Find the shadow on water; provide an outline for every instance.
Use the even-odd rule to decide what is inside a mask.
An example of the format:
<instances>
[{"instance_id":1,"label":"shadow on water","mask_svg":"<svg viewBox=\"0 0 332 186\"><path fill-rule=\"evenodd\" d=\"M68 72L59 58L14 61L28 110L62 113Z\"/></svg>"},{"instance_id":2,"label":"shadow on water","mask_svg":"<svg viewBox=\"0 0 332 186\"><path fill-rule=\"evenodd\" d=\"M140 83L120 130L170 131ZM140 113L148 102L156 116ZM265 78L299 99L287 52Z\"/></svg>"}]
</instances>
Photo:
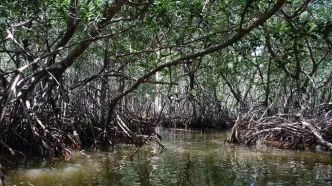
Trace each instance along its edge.
<instances>
[{"instance_id":1,"label":"shadow on water","mask_svg":"<svg viewBox=\"0 0 332 186\"><path fill-rule=\"evenodd\" d=\"M165 129L160 132L164 139L163 144L169 149L161 154L158 146L154 145L144 146L135 157L133 161L129 161L131 155L136 148L124 145L119 145L114 153L103 152L83 154L76 152L75 159L68 162L60 162L37 160L30 161L29 168L20 168L9 173L6 179L7 185L117 185L121 186L134 185L150 186L163 185L198 185L224 186L237 185L251 186L276 185L332 185L332 158L328 155L324 155L308 152L301 152L272 149L265 147L253 148L237 146L230 144L224 143L227 134L223 132L202 134L198 132L186 132L179 130L169 130Z\"/></svg>"}]
</instances>

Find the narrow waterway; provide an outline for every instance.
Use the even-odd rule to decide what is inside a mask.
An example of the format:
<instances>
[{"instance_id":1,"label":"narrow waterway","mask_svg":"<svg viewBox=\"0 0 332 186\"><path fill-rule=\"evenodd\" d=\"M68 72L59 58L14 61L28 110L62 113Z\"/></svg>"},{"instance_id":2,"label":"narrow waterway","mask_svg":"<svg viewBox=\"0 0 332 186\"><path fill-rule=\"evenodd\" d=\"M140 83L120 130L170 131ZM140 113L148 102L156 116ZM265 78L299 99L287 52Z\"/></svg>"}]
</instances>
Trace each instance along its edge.
<instances>
[{"instance_id":1,"label":"narrow waterway","mask_svg":"<svg viewBox=\"0 0 332 186\"><path fill-rule=\"evenodd\" d=\"M121 185L125 186L136 185L148 186L167 185L181 186L186 185L209 186L223 186L242 185L246 186L285 185L299 186L316 185L332 185L332 156L308 152L301 152L280 150L263 147L245 147L224 143L227 134L223 132L217 132L202 134L198 132L187 132L180 130L169 130L165 129L159 131L163 138L162 142L168 150L160 153L161 149L156 145L149 145L142 148L131 162L130 157L134 151L134 147L123 145L119 145L113 153L102 152L82 154L77 152L74 159L67 162L60 162L37 159L31 162L28 167L22 167L9 173L6 178L7 185L68 185L72 186L81 185Z\"/></svg>"}]
</instances>

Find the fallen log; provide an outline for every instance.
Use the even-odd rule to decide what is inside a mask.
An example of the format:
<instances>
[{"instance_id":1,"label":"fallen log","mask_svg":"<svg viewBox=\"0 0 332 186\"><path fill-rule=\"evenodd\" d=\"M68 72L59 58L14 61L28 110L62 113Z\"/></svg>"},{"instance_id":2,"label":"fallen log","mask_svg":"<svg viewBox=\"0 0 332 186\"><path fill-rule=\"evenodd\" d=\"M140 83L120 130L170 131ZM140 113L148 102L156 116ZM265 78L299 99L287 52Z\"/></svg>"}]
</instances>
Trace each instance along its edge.
<instances>
[{"instance_id":1,"label":"fallen log","mask_svg":"<svg viewBox=\"0 0 332 186\"><path fill-rule=\"evenodd\" d=\"M301 122L303 126L308 128L311 132L313 136L314 135L316 139L318 144L328 149L328 151L332 151L332 143L328 142L329 141L324 140L320 133L318 132L316 128L315 128L302 117L304 116L301 116L301 120L302 120Z\"/></svg>"}]
</instances>

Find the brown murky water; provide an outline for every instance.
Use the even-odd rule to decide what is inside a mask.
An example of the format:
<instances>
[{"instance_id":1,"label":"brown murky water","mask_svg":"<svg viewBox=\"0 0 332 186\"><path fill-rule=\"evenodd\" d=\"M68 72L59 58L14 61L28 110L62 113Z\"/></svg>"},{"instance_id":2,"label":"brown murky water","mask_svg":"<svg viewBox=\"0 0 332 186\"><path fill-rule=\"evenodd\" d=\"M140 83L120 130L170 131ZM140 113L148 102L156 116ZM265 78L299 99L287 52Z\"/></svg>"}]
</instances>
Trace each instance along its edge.
<instances>
[{"instance_id":1,"label":"brown murky water","mask_svg":"<svg viewBox=\"0 0 332 186\"><path fill-rule=\"evenodd\" d=\"M123 186L138 185L146 186L169 185L173 186L195 185L199 186L212 185L224 186L241 185L245 186L286 185L304 185L332 185L332 156L308 152L301 152L280 150L263 147L245 147L224 143L226 132L218 132L203 134L196 132L186 132L179 130L159 130L163 138L163 143L168 150L160 154L161 148L153 144L142 148L131 162L130 157L134 151L134 147L123 145L118 146L114 153L103 152L82 154L78 152L75 153L75 158L68 162L56 162L41 160L33 160L28 167L22 167L9 173L6 178L7 185L62 185L82 185L119 185Z\"/></svg>"}]
</instances>

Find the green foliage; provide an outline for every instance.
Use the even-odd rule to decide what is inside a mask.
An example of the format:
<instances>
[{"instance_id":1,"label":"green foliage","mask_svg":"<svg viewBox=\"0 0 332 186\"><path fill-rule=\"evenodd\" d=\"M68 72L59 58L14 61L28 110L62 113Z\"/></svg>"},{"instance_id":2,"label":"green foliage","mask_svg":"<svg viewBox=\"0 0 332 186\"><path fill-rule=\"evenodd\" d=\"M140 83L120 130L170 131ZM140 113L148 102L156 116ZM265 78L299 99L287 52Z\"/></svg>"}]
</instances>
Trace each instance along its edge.
<instances>
[{"instance_id":1,"label":"green foliage","mask_svg":"<svg viewBox=\"0 0 332 186\"><path fill-rule=\"evenodd\" d=\"M18 43L22 45L25 40L29 43L25 50L35 58L42 56L53 51L68 29L68 23L72 17L78 25L73 34L62 49L51 59L55 62L60 62L74 52L81 43L91 40L88 47L81 55L77 56L69 69L67 74L69 79L82 80L98 74L96 82L104 75L108 78L112 94L117 95L120 85L127 89L136 82L137 78L142 77L157 67L184 55L193 54L215 45L228 41L238 31L242 20L242 27L246 27L271 8L275 1L253 1L248 5L248 1L243 0L239 1L212 1L190 0L180 1L170 0L140 1L126 2L111 20L107 20L106 26L97 30L97 37L91 38L90 32L106 19L105 15L115 1L93 0L89 1L85 0L78 1L77 14L73 15L70 8L70 0L25 0L21 1L5 1L0 6L0 28L6 28L11 24L16 24L23 21L32 20L30 25L13 29L13 34ZM257 99L265 93L266 87L272 85L271 90L276 95L280 88L277 81L285 77L289 80L291 89L297 85L304 84L308 77L322 81L327 80L329 71L323 68L331 58L329 54L324 56L329 47L327 40L331 40L330 1L315 1L309 4L303 11L297 12L303 2L296 0L283 5L283 11L287 14L291 15L296 12L293 18L285 18L284 14L280 12L228 48L187 61L182 61L187 65L181 64L159 69L162 81L166 83L160 86L163 94L168 94L174 85L166 84L171 82L178 84L176 90L183 94L189 85L189 73L194 76L194 88L190 94L200 98L217 91L226 89L225 94L230 95L237 94L244 99L248 95L252 95L252 99ZM1 56L5 56L13 65L19 63L18 66L29 63L27 54L9 53L4 52ZM11 41L4 40L7 34L2 34L2 50L18 50L16 45ZM133 88L139 92L147 92L152 95L156 84L146 84L140 88ZM39 68L50 66L51 57L40 60ZM106 53L108 64L103 70ZM267 44L275 52L276 56L272 54ZM312 74L315 65L320 67ZM246 94L248 87L255 87ZM115 71L124 76L116 76ZM152 75L146 79L154 79ZM272 82L267 82L268 76Z\"/></svg>"}]
</instances>

